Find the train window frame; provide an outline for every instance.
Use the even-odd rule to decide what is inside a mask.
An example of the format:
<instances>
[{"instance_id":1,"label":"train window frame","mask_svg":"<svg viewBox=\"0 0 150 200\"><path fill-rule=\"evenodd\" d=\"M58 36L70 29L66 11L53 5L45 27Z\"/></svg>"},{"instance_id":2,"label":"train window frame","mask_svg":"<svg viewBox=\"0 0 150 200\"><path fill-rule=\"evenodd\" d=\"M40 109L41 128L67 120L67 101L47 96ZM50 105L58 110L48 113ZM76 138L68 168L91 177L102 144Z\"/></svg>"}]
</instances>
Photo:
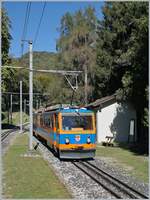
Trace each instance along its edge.
<instances>
[{"instance_id":1,"label":"train window frame","mask_svg":"<svg viewBox=\"0 0 150 200\"><path fill-rule=\"evenodd\" d=\"M40 114L40 126L43 127L43 116L44 115Z\"/></svg>"},{"instance_id":2,"label":"train window frame","mask_svg":"<svg viewBox=\"0 0 150 200\"><path fill-rule=\"evenodd\" d=\"M50 115L46 113L44 115L44 127L46 128L50 128Z\"/></svg>"},{"instance_id":3,"label":"train window frame","mask_svg":"<svg viewBox=\"0 0 150 200\"><path fill-rule=\"evenodd\" d=\"M55 125L57 132L60 128L59 127L59 114L55 114Z\"/></svg>"},{"instance_id":4,"label":"train window frame","mask_svg":"<svg viewBox=\"0 0 150 200\"><path fill-rule=\"evenodd\" d=\"M53 129L54 125L54 123L53 114L51 114L49 115L50 121L50 128Z\"/></svg>"},{"instance_id":5,"label":"train window frame","mask_svg":"<svg viewBox=\"0 0 150 200\"><path fill-rule=\"evenodd\" d=\"M40 114L37 114L37 125L40 127L41 126L40 121Z\"/></svg>"},{"instance_id":6,"label":"train window frame","mask_svg":"<svg viewBox=\"0 0 150 200\"><path fill-rule=\"evenodd\" d=\"M79 113L79 115L82 117L89 117L87 116L91 117L92 121L91 122L91 126L90 124L91 128L85 129L83 127L82 131L84 132L91 131L95 131L94 120L95 122L94 118L93 113ZM64 131L75 131L77 130L72 128L68 130L64 129L63 128L63 117L67 116L67 117L71 116L69 117L77 116L78 114L78 113L70 112L72 113L61 113L61 130ZM81 128L80 126L79 129Z\"/></svg>"}]
</instances>

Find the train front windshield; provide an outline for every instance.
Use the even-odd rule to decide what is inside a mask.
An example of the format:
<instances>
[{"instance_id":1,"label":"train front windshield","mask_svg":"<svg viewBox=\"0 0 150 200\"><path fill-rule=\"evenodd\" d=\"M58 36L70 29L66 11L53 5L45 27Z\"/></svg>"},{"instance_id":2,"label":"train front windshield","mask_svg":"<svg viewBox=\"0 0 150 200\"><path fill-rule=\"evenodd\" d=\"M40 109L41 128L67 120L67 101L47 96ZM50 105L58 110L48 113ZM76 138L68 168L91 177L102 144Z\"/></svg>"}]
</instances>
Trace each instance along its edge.
<instances>
[{"instance_id":1,"label":"train front windshield","mask_svg":"<svg viewBox=\"0 0 150 200\"><path fill-rule=\"evenodd\" d=\"M62 129L65 130L74 130L78 129L85 130L93 130L93 120L92 115L86 115L74 114L76 115L72 114L72 115L70 114L68 115L66 115L62 116Z\"/></svg>"}]
</instances>

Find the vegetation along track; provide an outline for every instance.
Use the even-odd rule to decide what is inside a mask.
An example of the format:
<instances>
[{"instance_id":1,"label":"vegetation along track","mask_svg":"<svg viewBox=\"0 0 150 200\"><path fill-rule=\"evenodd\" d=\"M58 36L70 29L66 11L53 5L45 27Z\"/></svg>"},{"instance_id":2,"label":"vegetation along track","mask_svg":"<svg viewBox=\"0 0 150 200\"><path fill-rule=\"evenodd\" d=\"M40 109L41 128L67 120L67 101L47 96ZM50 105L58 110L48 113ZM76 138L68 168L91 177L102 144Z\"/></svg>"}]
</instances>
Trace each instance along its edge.
<instances>
[{"instance_id":1,"label":"vegetation along track","mask_svg":"<svg viewBox=\"0 0 150 200\"><path fill-rule=\"evenodd\" d=\"M4 141L9 135L18 131L19 129L19 128L17 125L16 127L12 129L2 133L1 136L1 141ZM25 132L27 130L26 127L28 124L29 123L25 123L24 125L23 123L23 132Z\"/></svg>"},{"instance_id":2,"label":"vegetation along track","mask_svg":"<svg viewBox=\"0 0 150 200\"><path fill-rule=\"evenodd\" d=\"M105 171L99 168L88 161L79 161L77 162L72 162L75 166L81 170L96 182L99 184L117 198L121 199L122 198L142 199L148 199L148 197L136 190L129 186L123 182L114 177Z\"/></svg>"}]
</instances>

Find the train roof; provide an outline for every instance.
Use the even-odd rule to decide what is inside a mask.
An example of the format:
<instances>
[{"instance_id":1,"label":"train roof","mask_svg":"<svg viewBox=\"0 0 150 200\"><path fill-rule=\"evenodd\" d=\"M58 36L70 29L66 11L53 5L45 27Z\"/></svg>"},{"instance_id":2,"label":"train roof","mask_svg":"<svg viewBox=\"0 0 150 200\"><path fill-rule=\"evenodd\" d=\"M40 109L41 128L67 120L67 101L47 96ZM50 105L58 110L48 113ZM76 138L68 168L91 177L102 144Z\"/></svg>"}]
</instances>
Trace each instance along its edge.
<instances>
[{"instance_id":1,"label":"train roof","mask_svg":"<svg viewBox=\"0 0 150 200\"><path fill-rule=\"evenodd\" d=\"M48 112L46 113L50 112L54 112L69 113L73 112L88 113L92 113L92 111L87 108L76 106L72 105L74 106L67 104L56 104L58 105L50 106L46 107L45 109L41 109L36 112L37 113L41 113L46 112L44 113Z\"/></svg>"},{"instance_id":2,"label":"train roof","mask_svg":"<svg viewBox=\"0 0 150 200\"><path fill-rule=\"evenodd\" d=\"M67 113L68 112L93 112L91 111L86 108L73 105L65 104L60 104L62 105L58 104L58 105L47 107L45 110L45 112L49 112L53 111L57 112L55 111L60 112L66 113L65 112Z\"/></svg>"},{"instance_id":3,"label":"train roof","mask_svg":"<svg viewBox=\"0 0 150 200\"><path fill-rule=\"evenodd\" d=\"M88 108L64 108L60 110L60 112L65 113L79 112L82 113L92 113L92 111L87 109Z\"/></svg>"}]
</instances>

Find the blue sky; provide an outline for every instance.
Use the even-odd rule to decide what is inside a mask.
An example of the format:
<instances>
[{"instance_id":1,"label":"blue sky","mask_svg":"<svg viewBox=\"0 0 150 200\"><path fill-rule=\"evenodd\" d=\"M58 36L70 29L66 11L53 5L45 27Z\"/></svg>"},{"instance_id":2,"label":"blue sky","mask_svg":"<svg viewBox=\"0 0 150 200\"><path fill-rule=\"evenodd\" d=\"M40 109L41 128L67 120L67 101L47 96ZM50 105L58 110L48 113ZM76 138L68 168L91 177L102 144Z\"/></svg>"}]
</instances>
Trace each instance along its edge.
<instances>
[{"instance_id":1,"label":"blue sky","mask_svg":"<svg viewBox=\"0 0 150 200\"><path fill-rule=\"evenodd\" d=\"M39 33L36 44L34 50L37 51L41 51L56 52L56 41L59 37L59 33L58 29L60 26L60 22L61 18L66 12L70 12L73 13L79 9L82 9L90 5L95 8L96 14L98 18L102 18L101 7L102 7L104 3L100 1L100 2L97 1L93 2L88 1L86 2L47 2L44 14ZM12 27L10 31L11 34L13 39L11 42L10 54L14 57L20 57L21 53L21 40L23 29L25 17L25 13L27 4L27 2L15 2L11 1L13 2L7 2L3 3L3 7L5 7L7 11L9 18L10 18ZM26 39L29 39L34 40L37 28L40 18L41 15L44 2L40 1L42 2L32 2L31 4L31 8L29 22L27 29L27 34ZM25 44L24 53L28 51L28 44Z\"/></svg>"}]
</instances>

